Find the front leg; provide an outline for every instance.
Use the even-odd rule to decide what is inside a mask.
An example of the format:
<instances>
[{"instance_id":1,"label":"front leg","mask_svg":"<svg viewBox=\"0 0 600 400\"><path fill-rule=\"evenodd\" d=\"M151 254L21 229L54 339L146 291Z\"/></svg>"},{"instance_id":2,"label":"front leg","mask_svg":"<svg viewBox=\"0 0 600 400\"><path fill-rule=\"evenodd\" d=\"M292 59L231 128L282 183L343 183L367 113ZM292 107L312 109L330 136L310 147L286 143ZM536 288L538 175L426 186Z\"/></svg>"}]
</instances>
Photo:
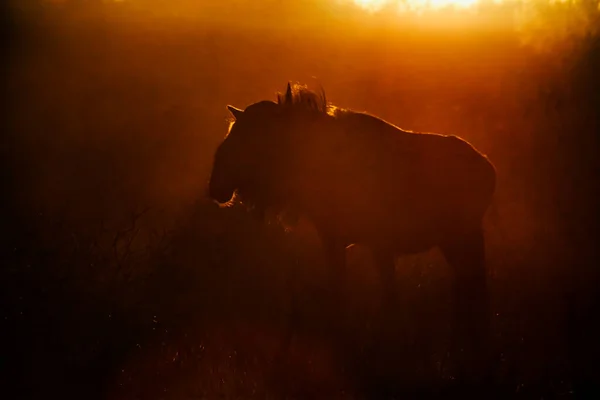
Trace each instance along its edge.
<instances>
[{"instance_id":1,"label":"front leg","mask_svg":"<svg viewBox=\"0 0 600 400\"><path fill-rule=\"evenodd\" d=\"M386 313L394 313L397 306L397 302L398 298L396 281L395 262L395 256L393 252L386 249L376 248L372 250L373 252L374 262L375 262L380 273L380 278L382 286L382 305Z\"/></svg>"},{"instance_id":2,"label":"front leg","mask_svg":"<svg viewBox=\"0 0 600 400\"><path fill-rule=\"evenodd\" d=\"M333 302L337 303L341 302L343 295L343 289L345 285L346 269L346 244L341 239L334 235L321 233L320 235L322 240L327 262L328 272L328 286L331 292Z\"/></svg>"}]
</instances>

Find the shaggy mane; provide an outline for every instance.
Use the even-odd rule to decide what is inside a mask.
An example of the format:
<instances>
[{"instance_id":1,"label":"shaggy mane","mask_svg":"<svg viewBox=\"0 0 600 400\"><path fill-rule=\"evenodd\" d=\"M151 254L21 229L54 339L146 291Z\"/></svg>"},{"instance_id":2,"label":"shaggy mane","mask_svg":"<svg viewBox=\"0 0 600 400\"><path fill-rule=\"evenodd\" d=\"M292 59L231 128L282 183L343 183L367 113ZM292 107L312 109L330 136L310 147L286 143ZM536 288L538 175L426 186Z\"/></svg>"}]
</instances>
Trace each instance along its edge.
<instances>
[{"instance_id":1,"label":"shaggy mane","mask_svg":"<svg viewBox=\"0 0 600 400\"><path fill-rule=\"evenodd\" d=\"M278 93L277 98L278 104L285 107L289 107L293 110L315 112L331 116L337 108L327 102L327 101L324 89L321 86L319 92L308 89L306 85L302 85L295 83L290 85L291 87L291 99L286 98L285 94Z\"/></svg>"}]
</instances>

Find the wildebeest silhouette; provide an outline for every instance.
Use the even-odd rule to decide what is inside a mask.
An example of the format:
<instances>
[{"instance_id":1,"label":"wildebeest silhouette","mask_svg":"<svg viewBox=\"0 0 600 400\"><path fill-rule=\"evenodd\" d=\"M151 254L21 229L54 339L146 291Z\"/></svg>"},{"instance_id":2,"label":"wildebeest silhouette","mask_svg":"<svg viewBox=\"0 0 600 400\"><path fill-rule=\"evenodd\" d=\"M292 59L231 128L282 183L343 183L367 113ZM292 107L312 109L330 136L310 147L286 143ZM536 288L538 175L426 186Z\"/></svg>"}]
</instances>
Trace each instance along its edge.
<instances>
[{"instance_id":1,"label":"wildebeest silhouette","mask_svg":"<svg viewBox=\"0 0 600 400\"><path fill-rule=\"evenodd\" d=\"M363 244L371 249L381 274L385 304L392 304L395 296L395 256L422 252L438 246L454 271L456 324L465 343L477 352L487 335L489 322L487 278L484 247L483 219L495 193L496 172L492 162L468 143L456 136L406 131L372 115L340 108L328 104L323 91L316 93L303 86L288 84L286 93L278 96L278 101L259 101L243 110L227 105L233 119L228 134L217 149L209 185L209 196L221 204L237 198L261 215L268 209L304 216L313 223L322 240L331 268L332 285L341 281L345 264L345 249L351 244Z\"/></svg>"}]
</instances>

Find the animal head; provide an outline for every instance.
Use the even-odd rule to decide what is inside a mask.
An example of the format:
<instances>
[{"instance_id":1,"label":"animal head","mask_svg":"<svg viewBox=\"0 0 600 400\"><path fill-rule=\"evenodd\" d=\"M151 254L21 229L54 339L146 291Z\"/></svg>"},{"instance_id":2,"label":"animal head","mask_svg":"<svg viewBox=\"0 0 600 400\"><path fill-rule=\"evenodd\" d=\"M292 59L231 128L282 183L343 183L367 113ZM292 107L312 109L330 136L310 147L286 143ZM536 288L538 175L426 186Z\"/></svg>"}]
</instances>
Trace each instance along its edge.
<instances>
[{"instance_id":1,"label":"animal head","mask_svg":"<svg viewBox=\"0 0 600 400\"><path fill-rule=\"evenodd\" d=\"M226 106L232 117L229 130L224 140L219 146L215 154L213 168L209 184L209 196L219 203L228 203L237 194L242 201L269 206L276 202L276 193L282 181L284 165L294 149L293 140L301 139L308 129L306 123L327 114L328 108L324 93L320 95L301 86L288 84L284 95L279 94L277 103L270 101L261 101L250 105L243 110L231 105Z\"/></svg>"},{"instance_id":2,"label":"animal head","mask_svg":"<svg viewBox=\"0 0 600 400\"><path fill-rule=\"evenodd\" d=\"M262 101L249 106L244 110L230 105L226 106L233 119L230 125L229 130L224 140L218 147L214 157L213 167L209 183L209 196L219 203L228 203L237 191L253 192L257 190L258 171L261 167L265 154L269 149L267 142L273 134L276 120L279 112L279 106L273 101Z\"/></svg>"}]
</instances>

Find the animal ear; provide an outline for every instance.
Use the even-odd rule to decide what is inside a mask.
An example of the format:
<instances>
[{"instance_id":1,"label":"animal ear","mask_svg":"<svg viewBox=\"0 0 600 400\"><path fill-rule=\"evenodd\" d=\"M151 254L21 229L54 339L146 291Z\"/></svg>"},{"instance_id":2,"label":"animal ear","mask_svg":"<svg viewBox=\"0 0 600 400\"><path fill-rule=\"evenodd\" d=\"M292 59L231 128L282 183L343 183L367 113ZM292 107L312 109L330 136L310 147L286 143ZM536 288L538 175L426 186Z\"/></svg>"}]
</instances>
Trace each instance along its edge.
<instances>
[{"instance_id":1,"label":"animal ear","mask_svg":"<svg viewBox=\"0 0 600 400\"><path fill-rule=\"evenodd\" d=\"M292 91L290 82L288 82L285 97L285 103L288 104L292 104Z\"/></svg>"},{"instance_id":2,"label":"animal ear","mask_svg":"<svg viewBox=\"0 0 600 400\"><path fill-rule=\"evenodd\" d=\"M227 108L234 118L237 119L244 113L244 111L235 107L231 105L227 105Z\"/></svg>"}]
</instances>

